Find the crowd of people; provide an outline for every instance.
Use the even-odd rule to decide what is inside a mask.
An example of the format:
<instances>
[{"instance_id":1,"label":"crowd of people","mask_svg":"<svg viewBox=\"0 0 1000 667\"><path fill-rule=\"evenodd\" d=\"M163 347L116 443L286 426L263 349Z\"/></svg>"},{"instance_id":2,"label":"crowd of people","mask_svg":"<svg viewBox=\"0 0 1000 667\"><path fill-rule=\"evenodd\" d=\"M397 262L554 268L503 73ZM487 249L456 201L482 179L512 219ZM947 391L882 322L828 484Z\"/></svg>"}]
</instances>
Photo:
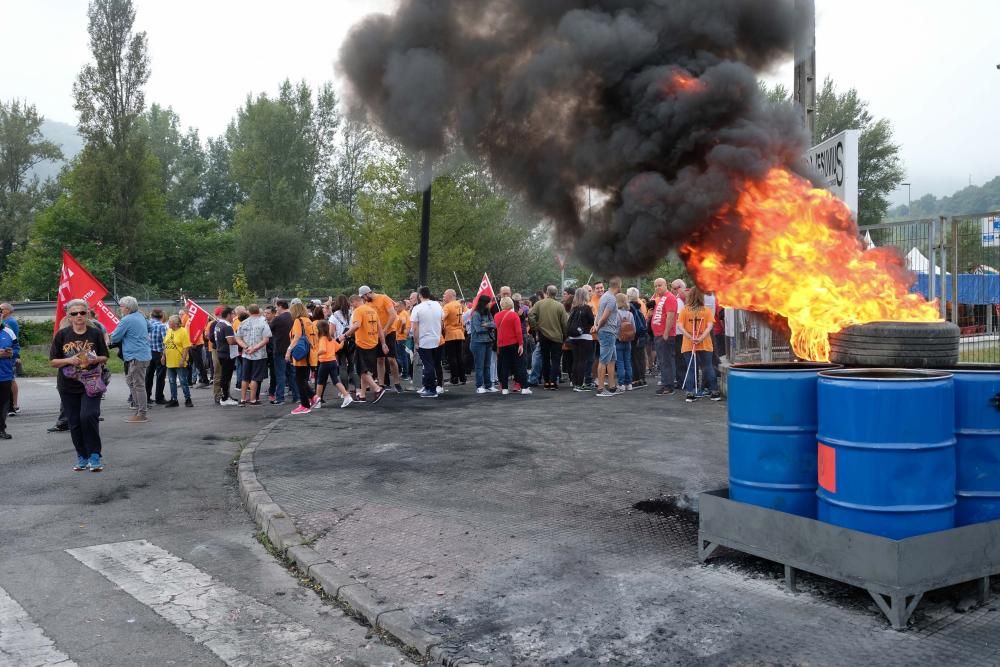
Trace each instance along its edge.
<instances>
[{"instance_id":1,"label":"crowd of people","mask_svg":"<svg viewBox=\"0 0 1000 667\"><path fill-rule=\"evenodd\" d=\"M215 405L226 407L295 404L290 414L305 415L324 406L335 391L341 408L360 403L379 403L387 393L404 393L403 382L414 383L420 370L420 398L436 399L450 387L474 381L476 394L531 395L533 387L552 392L564 388L606 398L647 387L647 376L656 376L656 395L667 396L682 388L688 402L704 398L720 400L716 373L724 340L721 311L713 296L677 280L656 279L651 296L643 298L635 286L623 291L620 277L562 291L552 284L526 298L505 286L495 295L481 294L468 304L449 288L437 299L426 286L398 301L362 285L355 294L322 300L276 299L270 305L219 306L207 326L195 331L186 310L168 316L160 307L144 314L134 296L119 299L121 322L109 333L82 299L70 301L50 346L50 365L57 370L62 411L52 431L69 431L79 458L75 470L101 471L100 406L110 378L105 362L115 349L123 360L132 414L125 420L132 424L147 423L150 404L180 408L179 385L184 407L194 407L192 387L211 388ZM18 412L13 366L18 356L17 324L9 304L2 304L4 318L0 333L0 408L0 437L8 437L3 419Z\"/></svg>"}]
</instances>

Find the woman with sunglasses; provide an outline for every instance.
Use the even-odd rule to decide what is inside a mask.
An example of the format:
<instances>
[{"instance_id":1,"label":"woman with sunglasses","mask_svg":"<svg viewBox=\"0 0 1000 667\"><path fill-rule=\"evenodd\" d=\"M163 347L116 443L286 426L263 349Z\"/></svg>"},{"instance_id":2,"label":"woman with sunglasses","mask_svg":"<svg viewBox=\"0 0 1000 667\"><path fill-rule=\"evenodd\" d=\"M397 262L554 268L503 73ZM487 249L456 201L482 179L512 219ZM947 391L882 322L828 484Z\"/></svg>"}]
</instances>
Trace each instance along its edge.
<instances>
[{"instance_id":1,"label":"woman with sunglasses","mask_svg":"<svg viewBox=\"0 0 1000 667\"><path fill-rule=\"evenodd\" d=\"M83 299L74 299L67 303L65 308L70 324L60 329L53 338L50 350L50 366L60 370L57 374L57 388L79 462L72 470L100 472L103 468L101 440L99 426L102 395L85 386L81 378L83 371L98 370L97 377L101 377L99 371L108 358L108 348L103 333L88 322L89 308Z\"/></svg>"}]
</instances>

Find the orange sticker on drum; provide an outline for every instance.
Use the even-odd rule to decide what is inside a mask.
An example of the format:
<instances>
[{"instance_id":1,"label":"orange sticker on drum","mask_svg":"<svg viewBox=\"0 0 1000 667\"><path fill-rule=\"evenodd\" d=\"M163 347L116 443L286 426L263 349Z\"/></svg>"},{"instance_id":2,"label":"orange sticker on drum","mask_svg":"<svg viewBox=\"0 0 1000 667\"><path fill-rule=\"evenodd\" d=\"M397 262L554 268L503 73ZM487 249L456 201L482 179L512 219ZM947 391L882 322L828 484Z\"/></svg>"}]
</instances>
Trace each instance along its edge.
<instances>
[{"instance_id":1,"label":"orange sticker on drum","mask_svg":"<svg viewBox=\"0 0 1000 667\"><path fill-rule=\"evenodd\" d=\"M818 481L819 486L831 493L836 493L836 449L818 442L818 457L817 459Z\"/></svg>"}]
</instances>

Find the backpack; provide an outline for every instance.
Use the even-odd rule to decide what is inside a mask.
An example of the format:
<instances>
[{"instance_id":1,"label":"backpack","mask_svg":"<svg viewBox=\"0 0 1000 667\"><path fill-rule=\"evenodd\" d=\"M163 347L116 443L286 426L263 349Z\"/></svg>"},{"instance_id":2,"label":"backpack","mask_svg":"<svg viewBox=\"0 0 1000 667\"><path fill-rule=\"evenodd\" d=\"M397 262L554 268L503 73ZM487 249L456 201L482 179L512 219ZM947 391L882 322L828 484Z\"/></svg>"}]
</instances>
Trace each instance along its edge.
<instances>
[{"instance_id":1,"label":"backpack","mask_svg":"<svg viewBox=\"0 0 1000 667\"><path fill-rule=\"evenodd\" d=\"M617 339L620 342L632 342L636 336L636 328L632 318L625 319L627 318L621 317Z\"/></svg>"},{"instance_id":2,"label":"backpack","mask_svg":"<svg viewBox=\"0 0 1000 667\"><path fill-rule=\"evenodd\" d=\"M310 351L310 344L308 338L308 332L305 320L300 320L302 330L299 338L291 351L291 356L294 360L299 361L308 358Z\"/></svg>"},{"instance_id":3,"label":"backpack","mask_svg":"<svg viewBox=\"0 0 1000 667\"><path fill-rule=\"evenodd\" d=\"M645 318L642 314L641 308L636 302L630 302L630 310L632 313L636 331L636 338L642 338L647 332L647 324Z\"/></svg>"}]
</instances>

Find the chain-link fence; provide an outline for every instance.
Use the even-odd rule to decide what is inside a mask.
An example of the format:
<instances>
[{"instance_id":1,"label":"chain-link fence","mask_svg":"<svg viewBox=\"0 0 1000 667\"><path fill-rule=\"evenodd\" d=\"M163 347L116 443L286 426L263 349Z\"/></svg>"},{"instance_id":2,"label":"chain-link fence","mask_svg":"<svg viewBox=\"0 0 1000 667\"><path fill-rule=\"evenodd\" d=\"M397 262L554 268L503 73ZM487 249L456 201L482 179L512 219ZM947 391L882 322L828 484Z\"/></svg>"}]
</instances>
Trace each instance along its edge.
<instances>
[{"instance_id":1,"label":"chain-link fence","mask_svg":"<svg viewBox=\"0 0 1000 667\"><path fill-rule=\"evenodd\" d=\"M912 290L922 294L931 301L937 301L941 317L957 324L961 332L960 346L961 360L967 362L1000 363L1000 210L978 214L930 218L884 223L863 227L859 230L861 241L867 247L894 247L904 259L907 268L914 274L915 280ZM727 309L727 326L728 358L732 362L786 361L794 358L786 336L770 327L766 319L754 313Z\"/></svg>"}]
</instances>

